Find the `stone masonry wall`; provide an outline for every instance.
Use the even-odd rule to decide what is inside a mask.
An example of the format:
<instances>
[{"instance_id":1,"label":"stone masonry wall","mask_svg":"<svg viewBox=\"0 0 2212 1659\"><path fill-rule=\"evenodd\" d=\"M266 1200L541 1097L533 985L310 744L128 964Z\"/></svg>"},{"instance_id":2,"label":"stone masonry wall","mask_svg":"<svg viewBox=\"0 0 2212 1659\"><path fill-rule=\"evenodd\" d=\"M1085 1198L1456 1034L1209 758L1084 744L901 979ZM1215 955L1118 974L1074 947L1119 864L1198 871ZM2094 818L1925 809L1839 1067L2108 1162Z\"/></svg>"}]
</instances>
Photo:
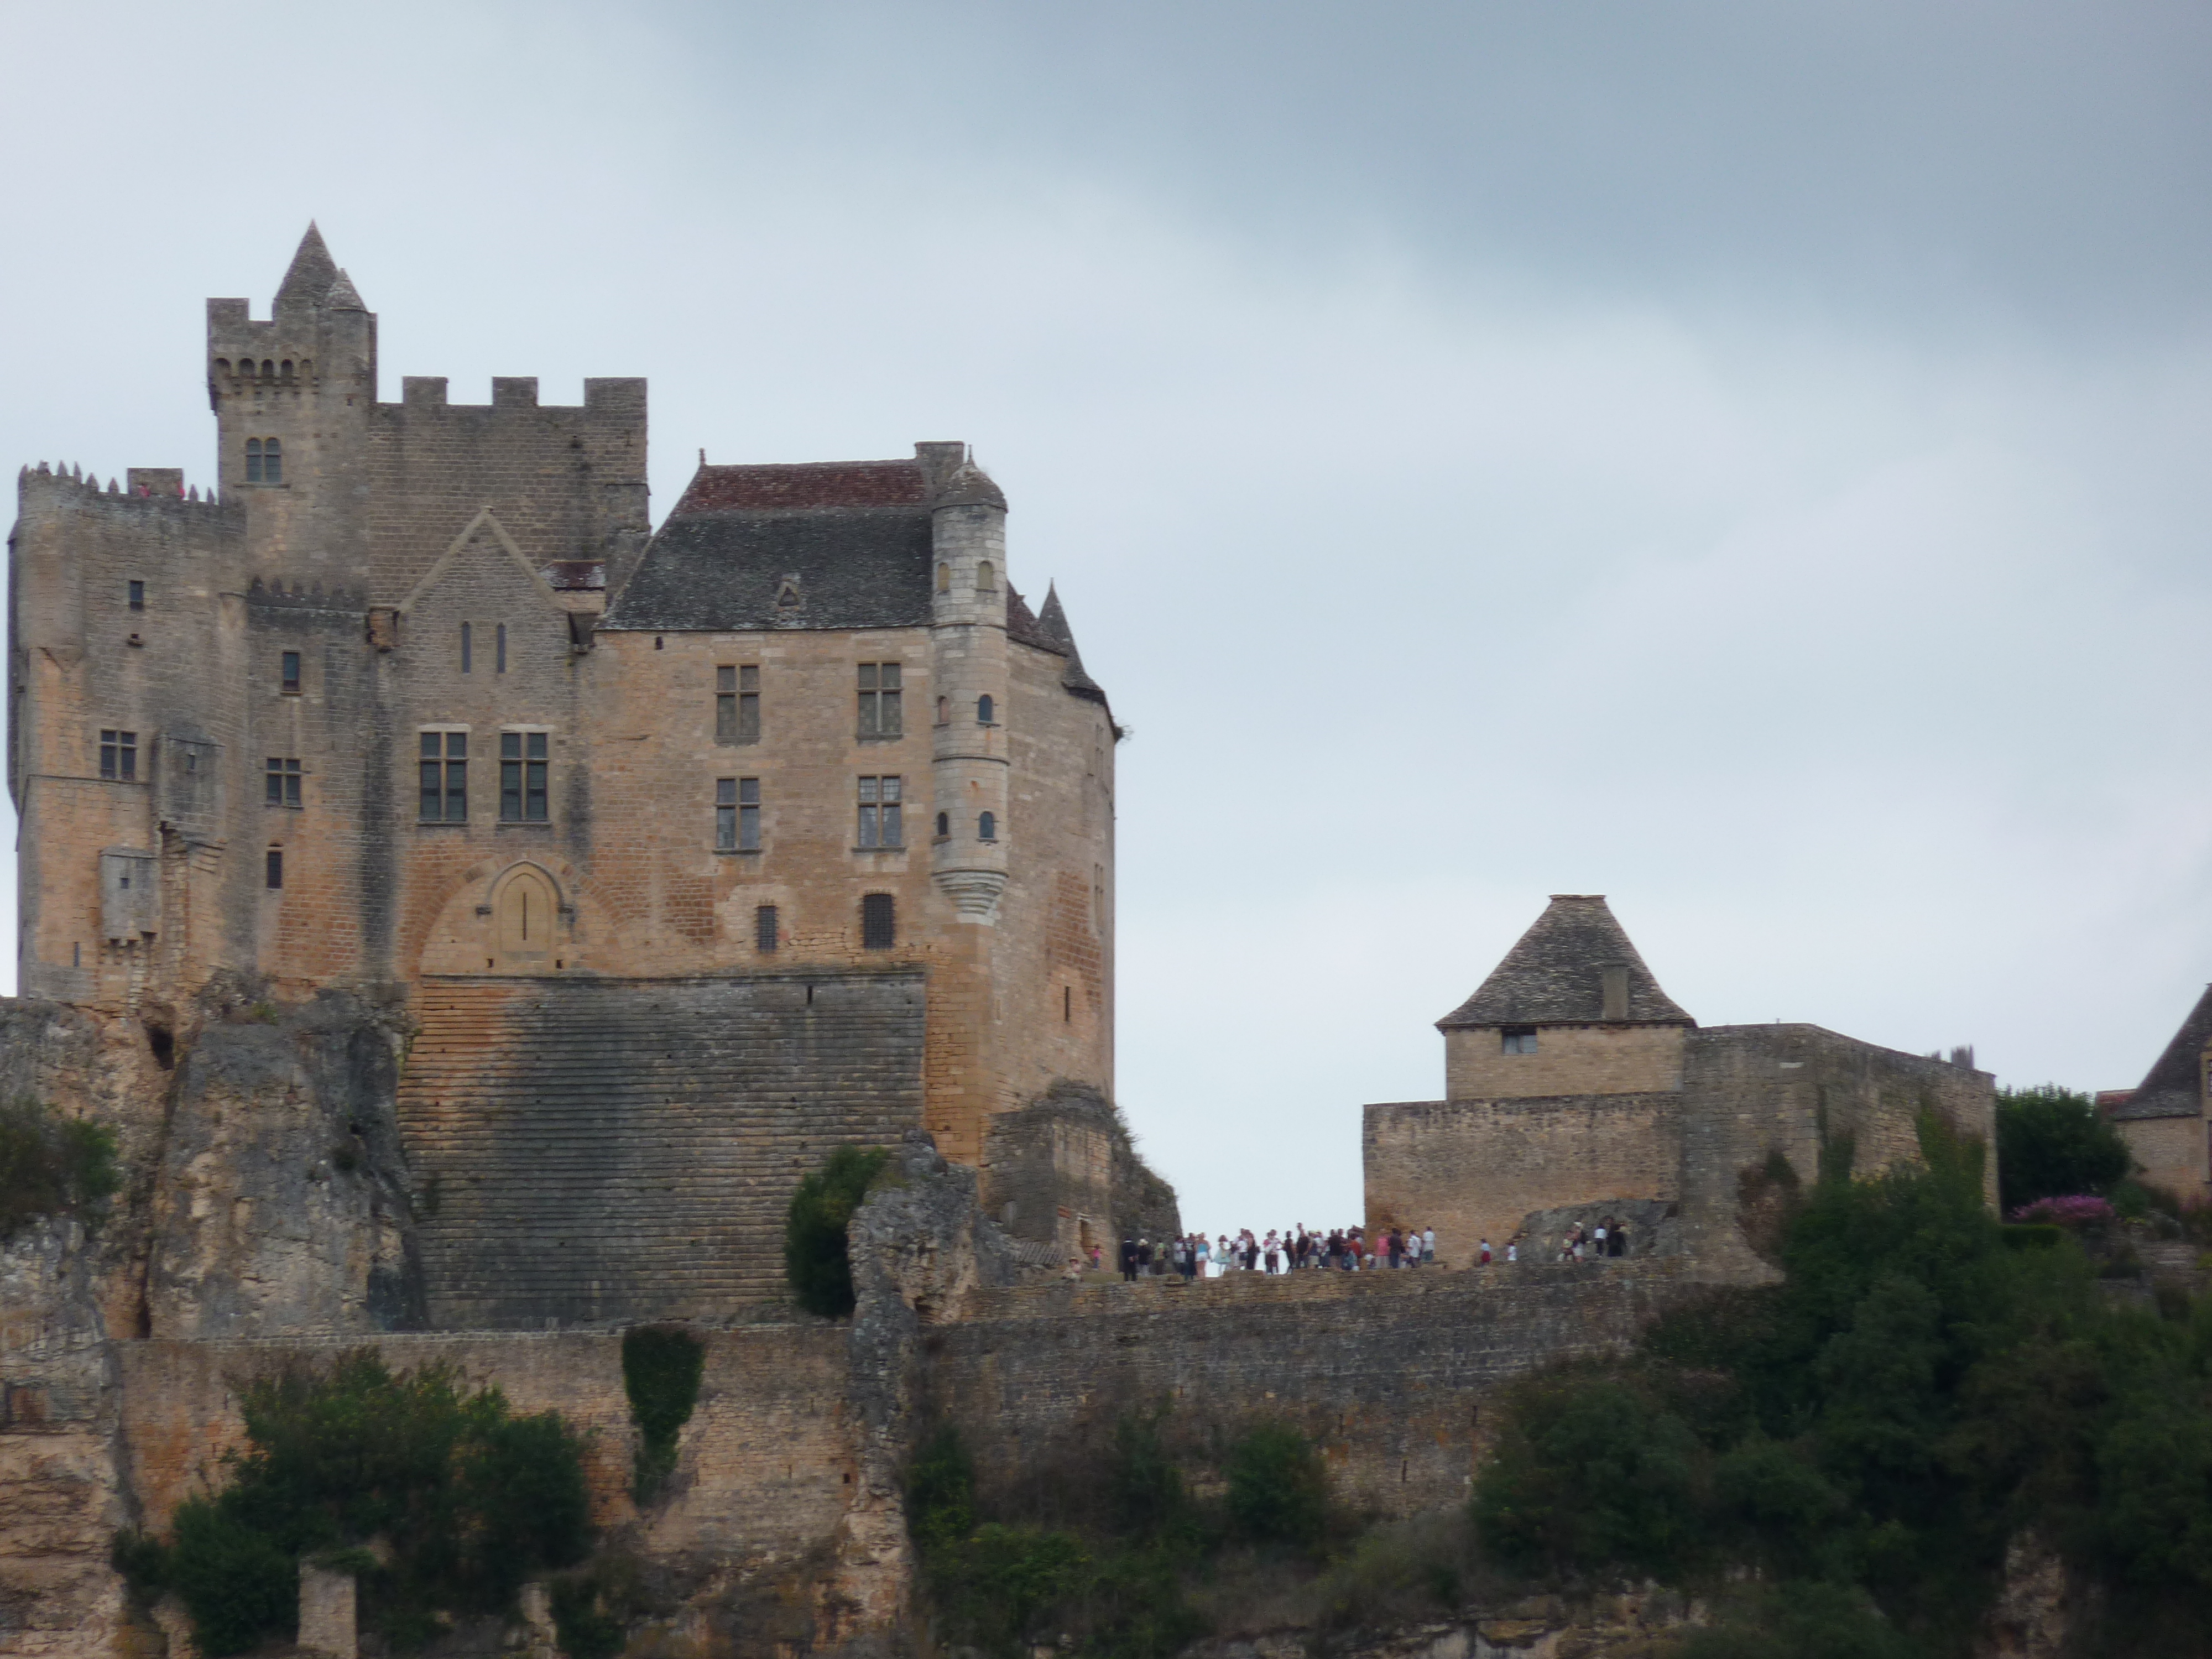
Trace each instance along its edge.
<instances>
[{"instance_id":1,"label":"stone masonry wall","mask_svg":"<svg viewBox=\"0 0 2212 1659\"><path fill-rule=\"evenodd\" d=\"M893 1146L922 1119L923 988L918 974L889 971L660 981L465 978L428 982L421 1002L422 1028L401 1085L399 1111L415 1190L430 1323L440 1329L541 1327L547 1322L724 1317L736 1306L782 1297L784 1215L795 1184L843 1142Z\"/></svg>"},{"instance_id":2,"label":"stone masonry wall","mask_svg":"<svg viewBox=\"0 0 2212 1659\"><path fill-rule=\"evenodd\" d=\"M1486 1237L1499 1257L1530 1212L1606 1200L1675 1200L1680 1197L1684 1097L1671 1093L1607 1093L1573 1098L1434 1102L1369 1105L1364 1110L1363 1151L1368 1224L1435 1227L1440 1262L1463 1267L1475 1262L1479 1241Z\"/></svg>"},{"instance_id":3,"label":"stone masonry wall","mask_svg":"<svg viewBox=\"0 0 2212 1659\"><path fill-rule=\"evenodd\" d=\"M2197 1199L2204 1193L2208 1129L2206 1119L2194 1115L2187 1116L2117 1120L2114 1126L2122 1134L2146 1182L2186 1199Z\"/></svg>"},{"instance_id":4,"label":"stone masonry wall","mask_svg":"<svg viewBox=\"0 0 2212 1659\"><path fill-rule=\"evenodd\" d=\"M1216 1437L1260 1415L1284 1416L1319 1438L1339 1495L1361 1506L1401 1513L1465 1499L1486 1432L1483 1402L1498 1385L1547 1360L1622 1351L1645 1322L1690 1284L1678 1263L1656 1261L1599 1269L1534 1266L1362 1274L1244 1275L1186 1285L1056 1285L977 1291L964 1320L924 1329L927 1408L960 1427L985 1485L1018 1483L1101 1444L1119 1410L1165 1403L1175 1433Z\"/></svg>"},{"instance_id":5,"label":"stone masonry wall","mask_svg":"<svg viewBox=\"0 0 2212 1659\"><path fill-rule=\"evenodd\" d=\"M1535 1053L1504 1053L1500 1027L1455 1029L1445 1031L1446 1098L1452 1100L1510 1098L1654 1092L1680 1088L1685 1030L1680 1026L1620 1025L1545 1025L1539 1032Z\"/></svg>"},{"instance_id":6,"label":"stone masonry wall","mask_svg":"<svg viewBox=\"0 0 2212 1659\"><path fill-rule=\"evenodd\" d=\"M1984 1189L1992 1207L1996 1200L1994 1079L1990 1074L1865 1043L1808 1024L1706 1028L1695 1034L1686 1055L1681 1190L1689 1245L1711 1271L1758 1271L1737 1222L1740 1176L1779 1151L1804 1180L1816 1176L1823 1146L1850 1138L1855 1172L1864 1176L1918 1159L1917 1123L1923 1110L1932 1111L1960 1135L1979 1140L1984 1148Z\"/></svg>"}]
</instances>

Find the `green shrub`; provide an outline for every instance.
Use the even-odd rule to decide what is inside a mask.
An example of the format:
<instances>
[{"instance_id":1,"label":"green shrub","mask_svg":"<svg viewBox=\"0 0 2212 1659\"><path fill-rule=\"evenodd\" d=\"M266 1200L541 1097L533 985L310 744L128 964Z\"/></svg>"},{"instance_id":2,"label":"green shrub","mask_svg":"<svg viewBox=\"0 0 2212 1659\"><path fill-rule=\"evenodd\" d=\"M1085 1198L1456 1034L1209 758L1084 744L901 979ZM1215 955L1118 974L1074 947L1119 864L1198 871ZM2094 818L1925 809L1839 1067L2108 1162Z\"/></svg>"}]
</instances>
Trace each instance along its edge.
<instances>
[{"instance_id":1,"label":"green shrub","mask_svg":"<svg viewBox=\"0 0 2212 1659\"><path fill-rule=\"evenodd\" d=\"M219 1492L180 1504L160 1575L186 1602L201 1649L212 1656L235 1653L270 1637L287 1638L296 1619L297 1560L384 1539L390 1561L361 1575L363 1624L398 1649L418 1645L437 1632L440 1615L503 1613L527 1577L582 1559L592 1537L580 1439L556 1413L515 1416L497 1389L466 1392L456 1368L434 1365L395 1376L373 1350L343 1355L325 1374L296 1364L244 1386L240 1397L247 1445L223 1458L230 1482ZM114 1553L152 1571L154 1560L143 1540L118 1538Z\"/></svg>"},{"instance_id":2,"label":"green shrub","mask_svg":"<svg viewBox=\"0 0 2212 1659\"><path fill-rule=\"evenodd\" d=\"M564 1574L550 1582L549 1599L561 1650L568 1659L614 1659L626 1644L626 1623L621 1608L610 1606L611 1597L600 1575L592 1573Z\"/></svg>"},{"instance_id":3,"label":"green shrub","mask_svg":"<svg viewBox=\"0 0 2212 1659\"><path fill-rule=\"evenodd\" d=\"M1686 1423L1632 1380L1598 1371L1571 1370L1533 1378L1515 1389L1496 1452L1479 1475L1471 1512L1481 1541L1499 1558L1526 1571L1543 1571L1620 1565L1665 1577L1681 1572L1702 1534L1705 1450Z\"/></svg>"},{"instance_id":4,"label":"green shrub","mask_svg":"<svg viewBox=\"0 0 2212 1659\"><path fill-rule=\"evenodd\" d=\"M1126 1536L1164 1538L1186 1532L1191 1519L1189 1501L1181 1473L1162 1443L1159 1431L1161 1410L1125 1412L1116 1419L1107 1490L1107 1508L1114 1529Z\"/></svg>"},{"instance_id":5,"label":"green shrub","mask_svg":"<svg viewBox=\"0 0 2212 1659\"><path fill-rule=\"evenodd\" d=\"M117 1191L121 1184L114 1135L107 1127L88 1121L64 1118L27 1094L0 1107L0 1242L4 1242L33 1221L57 1214L79 1215Z\"/></svg>"},{"instance_id":6,"label":"green shrub","mask_svg":"<svg viewBox=\"0 0 2212 1659\"><path fill-rule=\"evenodd\" d=\"M243 1653L270 1637L287 1641L296 1636L298 1571L295 1557L218 1498L193 1497L179 1504L173 1516L169 1576L192 1619L196 1644L210 1659Z\"/></svg>"},{"instance_id":7,"label":"green shrub","mask_svg":"<svg viewBox=\"0 0 2212 1659\"><path fill-rule=\"evenodd\" d=\"M855 1303L847 1238L850 1220L890 1156L886 1149L846 1146L835 1149L822 1169L803 1178L794 1193L787 1212L785 1249L787 1278L799 1304L808 1311L836 1318L851 1314Z\"/></svg>"},{"instance_id":8,"label":"green shrub","mask_svg":"<svg viewBox=\"0 0 2212 1659\"><path fill-rule=\"evenodd\" d=\"M2000 1091L1996 1108L2001 1206L2006 1214L2038 1199L2075 1194L2106 1195L2130 1174L2133 1160L2121 1132L2098 1110L2092 1097L2052 1085L2031 1089Z\"/></svg>"},{"instance_id":9,"label":"green shrub","mask_svg":"<svg viewBox=\"0 0 2212 1659\"><path fill-rule=\"evenodd\" d=\"M1262 1422L1248 1430L1231 1443L1227 1461L1227 1501L1230 1516L1243 1535L1257 1540L1307 1547L1321 1543L1328 1522L1328 1486L1326 1472L1316 1448L1308 1437L1285 1422Z\"/></svg>"},{"instance_id":10,"label":"green shrub","mask_svg":"<svg viewBox=\"0 0 2212 1659\"><path fill-rule=\"evenodd\" d=\"M2065 1228L2049 1223L2005 1224L2000 1230L2001 1239L2006 1248L2015 1250L2057 1249L2069 1236Z\"/></svg>"},{"instance_id":11,"label":"green shrub","mask_svg":"<svg viewBox=\"0 0 2212 1659\"><path fill-rule=\"evenodd\" d=\"M695 1409L703 1370L704 1346L688 1332L671 1328L645 1327L625 1331L621 1354L625 1391L641 1440L634 1462L633 1494L637 1504L648 1504L675 1468L679 1433Z\"/></svg>"}]
</instances>

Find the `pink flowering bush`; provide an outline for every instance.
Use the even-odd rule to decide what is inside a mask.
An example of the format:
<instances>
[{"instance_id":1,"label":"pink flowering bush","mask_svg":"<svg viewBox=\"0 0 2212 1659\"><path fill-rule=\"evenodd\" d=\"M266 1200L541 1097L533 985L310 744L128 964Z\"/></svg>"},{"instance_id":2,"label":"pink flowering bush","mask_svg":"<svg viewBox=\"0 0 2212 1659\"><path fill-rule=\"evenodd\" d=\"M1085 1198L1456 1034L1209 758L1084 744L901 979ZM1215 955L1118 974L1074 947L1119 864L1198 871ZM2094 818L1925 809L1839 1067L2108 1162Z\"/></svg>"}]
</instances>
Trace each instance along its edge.
<instances>
[{"instance_id":1,"label":"pink flowering bush","mask_svg":"<svg viewBox=\"0 0 2212 1659\"><path fill-rule=\"evenodd\" d=\"M2014 1222L2052 1224L2073 1228L2108 1224L2114 1218L2115 1212L2107 1200L2085 1194L2043 1198L2013 1210L2010 1218Z\"/></svg>"}]
</instances>

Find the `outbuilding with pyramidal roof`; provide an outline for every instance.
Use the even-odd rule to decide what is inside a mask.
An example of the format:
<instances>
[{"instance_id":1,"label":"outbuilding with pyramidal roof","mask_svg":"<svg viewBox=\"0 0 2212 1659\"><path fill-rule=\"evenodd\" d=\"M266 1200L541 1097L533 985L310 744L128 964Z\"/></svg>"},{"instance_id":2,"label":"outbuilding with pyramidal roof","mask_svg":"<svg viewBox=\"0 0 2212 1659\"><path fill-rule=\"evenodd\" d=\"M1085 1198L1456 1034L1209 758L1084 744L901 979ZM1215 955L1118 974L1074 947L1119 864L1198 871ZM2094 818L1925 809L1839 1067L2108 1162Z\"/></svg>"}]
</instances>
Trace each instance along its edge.
<instances>
[{"instance_id":1,"label":"outbuilding with pyramidal roof","mask_svg":"<svg viewBox=\"0 0 2212 1659\"><path fill-rule=\"evenodd\" d=\"M1449 1098L1620 1093L1680 1088L1683 1036L1696 1022L1663 991L1601 895L1558 894L1468 1000L1437 1023L1446 1038L1446 1090Z\"/></svg>"}]
</instances>

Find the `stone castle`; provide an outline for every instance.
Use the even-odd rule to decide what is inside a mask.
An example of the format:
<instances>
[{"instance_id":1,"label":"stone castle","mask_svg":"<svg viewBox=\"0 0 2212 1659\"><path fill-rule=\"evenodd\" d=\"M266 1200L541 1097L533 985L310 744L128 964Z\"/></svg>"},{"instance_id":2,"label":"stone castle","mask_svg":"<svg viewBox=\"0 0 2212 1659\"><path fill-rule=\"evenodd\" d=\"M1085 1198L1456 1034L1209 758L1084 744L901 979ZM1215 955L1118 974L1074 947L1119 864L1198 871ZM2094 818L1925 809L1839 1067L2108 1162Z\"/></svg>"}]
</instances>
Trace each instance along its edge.
<instances>
[{"instance_id":1,"label":"stone castle","mask_svg":"<svg viewBox=\"0 0 2212 1659\"><path fill-rule=\"evenodd\" d=\"M173 469L131 469L126 483L26 470L13 549L10 787L21 819L20 982L25 994L140 1021L155 1045L174 1045L210 983L253 978L282 1001L331 990L404 996L418 1026L400 1110L416 1177L443 1197L422 1246L440 1313L468 1323L696 1313L774 1283L781 1188L829 1146L926 1127L949 1157L1008 1173L994 1208L1020 1235L1066 1254L1107 1236L1116 1147L1101 1115L1067 1109L994 1150L994 1126L1051 1095L1103 1100L1112 1091L1114 716L1084 667L1056 593L1035 613L1009 582L1004 496L959 443L921 443L907 460L700 468L656 535L647 514L647 391L642 380L590 380L581 407L541 406L534 380L496 380L489 405L451 404L444 380L407 378L398 403L378 401L377 321L311 227L263 321L240 299L209 301L206 358L220 483L202 499ZM525 1147L544 1158L526 1194L500 1176Z\"/></svg>"},{"instance_id":2,"label":"stone castle","mask_svg":"<svg viewBox=\"0 0 2212 1659\"><path fill-rule=\"evenodd\" d=\"M1444 1098L1365 1109L1368 1219L1437 1227L1446 1271L1120 1285L1060 1276L1084 1246L1177 1227L1174 1194L1138 1161L1112 1105L1115 720L1054 596L1033 611L1010 585L1004 498L959 443L925 443L896 461L700 468L657 531L647 516L643 382L588 380L580 408L541 407L532 380L497 380L489 405L451 405L438 379L378 402L374 319L311 228L264 321L238 300L210 302L207 373L222 454L217 489L152 467L106 483L45 465L23 472L11 554L9 780L20 815L21 998L0 1003L0 1091L112 1127L128 1179L97 1226L55 1218L0 1243L0 1654L184 1654L174 1610L133 1611L107 1559L117 1528L160 1528L239 1438L238 1378L372 1342L397 1366L442 1359L589 1430L596 1519L650 1571L667 1655L903 1651L913 1580L900 1471L929 1423L961 1425L987 1483L1048 1466L1127 1406L1170 1399L1194 1428L1272 1411L1318 1438L1342 1497L1394 1513L1460 1503L1484 1446L1490 1392L1538 1364L1623 1348L1653 1314L1699 1286L1765 1279L1753 1178L1912 1159L1925 1115L1988 1139L1991 1079L1801 1025L1702 1028L1663 992L1601 898L1559 896L1444 1028ZM781 1295L781 1223L793 1184L836 1145L893 1146L902 1171L853 1220L857 1314L846 1324L799 1316ZM668 1488L643 1507L631 1495L622 1329L674 1320L706 1344L705 1384ZM1630 1222L1632 1258L1582 1268L1549 1260L1565 1226L1610 1214ZM1474 1267L1475 1241L1520 1237L1522 1263Z\"/></svg>"}]
</instances>

